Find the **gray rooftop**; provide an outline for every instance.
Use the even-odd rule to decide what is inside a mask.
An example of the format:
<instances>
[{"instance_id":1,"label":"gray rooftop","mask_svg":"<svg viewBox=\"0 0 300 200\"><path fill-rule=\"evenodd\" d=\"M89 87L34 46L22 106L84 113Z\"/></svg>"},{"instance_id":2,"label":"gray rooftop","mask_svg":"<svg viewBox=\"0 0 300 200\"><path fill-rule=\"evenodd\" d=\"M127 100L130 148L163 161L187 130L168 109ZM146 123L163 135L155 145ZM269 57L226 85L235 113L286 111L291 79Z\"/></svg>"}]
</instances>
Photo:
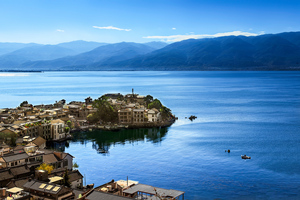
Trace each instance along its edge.
<instances>
[{"instance_id":1,"label":"gray rooftop","mask_svg":"<svg viewBox=\"0 0 300 200\"><path fill-rule=\"evenodd\" d=\"M87 199L92 200L126 200L131 199L133 198L129 198L115 195L102 192L96 191L94 190L92 193L87 196Z\"/></svg>"},{"instance_id":2,"label":"gray rooftop","mask_svg":"<svg viewBox=\"0 0 300 200\"><path fill-rule=\"evenodd\" d=\"M29 156L25 153L18 153L20 154L15 154L7 156L4 155L2 158L6 161L4 162L11 162L23 159L29 158Z\"/></svg>"},{"instance_id":3,"label":"gray rooftop","mask_svg":"<svg viewBox=\"0 0 300 200\"><path fill-rule=\"evenodd\" d=\"M156 193L154 189L155 188L158 194L163 197L170 197L175 198L183 194L184 194L184 192L176 190L169 189L171 190L159 188L148 185L142 184L138 184L133 186L128 189L127 189L122 192L129 194L133 194L137 192L147 193L148 194L155 195Z\"/></svg>"},{"instance_id":4,"label":"gray rooftop","mask_svg":"<svg viewBox=\"0 0 300 200\"><path fill-rule=\"evenodd\" d=\"M0 171L0 181L7 180L14 178L14 176L8 171L10 170L6 170L4 171Z\"/></svg>"},{"instance_id":5,"label":"gray rooftop","mask_svg":"<svg viewBox=\"0 0 300 200\"><path fill-rule=\"evenodd\" d=\"M56 194L57 194L62 190L63 186L58 185L45 182L41 182L33 180L27 182L22 186L25 188L26 188L30 189L47 193Z\"/></svg>"}]
</instances>

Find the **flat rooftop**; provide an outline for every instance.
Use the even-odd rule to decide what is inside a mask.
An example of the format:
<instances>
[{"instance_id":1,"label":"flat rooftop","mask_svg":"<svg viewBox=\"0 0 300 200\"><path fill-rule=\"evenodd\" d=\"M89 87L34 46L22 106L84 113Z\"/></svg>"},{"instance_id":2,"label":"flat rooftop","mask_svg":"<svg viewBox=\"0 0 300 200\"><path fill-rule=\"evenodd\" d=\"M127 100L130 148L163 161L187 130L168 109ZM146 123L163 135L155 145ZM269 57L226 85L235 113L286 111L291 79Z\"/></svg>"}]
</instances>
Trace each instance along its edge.
<instances>
[{"instance_id":1,"label":"flat rooftop","mask_svg":"<svg viewBox=\"0 0 300 200\"><path fill-rule=\"evenodd\" d=\"M153 195L156 195L156 193L158 194L163 197L168 197L175 198L180 196L184 194L184 192L176 190L169 189L165 189L151 186L149 185L141 184L137 184L123 191L125 193L129 194L133 194L139 192L145 193ZM156 189L156 192L155 191Z\"/></svg>"}]
</instances>

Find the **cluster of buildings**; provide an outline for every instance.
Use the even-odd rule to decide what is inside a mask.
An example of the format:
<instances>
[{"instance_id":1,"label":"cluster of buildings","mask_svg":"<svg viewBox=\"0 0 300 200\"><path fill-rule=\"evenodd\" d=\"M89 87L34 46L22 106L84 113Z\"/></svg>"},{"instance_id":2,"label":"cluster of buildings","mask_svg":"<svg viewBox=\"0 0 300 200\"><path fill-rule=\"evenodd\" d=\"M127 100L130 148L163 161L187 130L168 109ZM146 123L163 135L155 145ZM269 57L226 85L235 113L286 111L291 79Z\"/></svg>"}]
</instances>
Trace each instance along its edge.
<instances>
[{"instance_id":1,"label":"cluster of buildings","mask_svg":"<svg viewBox=\"0 0 300 200\"><path fill-rule=\"evenodd\" d=\"M147 103L152 103L153 99L150 95L150 99L147 99L147 97L132 93L133 94L128 94L124 96L119 93L115 94L108 94L105 96L109 97L109 101L113 107L115 107L118 111L118 120L119 124L126 125L149 125L156 126L154 125L163 123L163 120L161 112L156 108L154 108L148 109Z\"/></svg>"},{"instance_id":2,"label":"cluster of buildings","mask_svg":"<svg viewBox=\"0 0 300 200\"><path fill-rule=\"evenodd\" d=\"M64 139L68 136L69 130L70 129L66 129L67 125L67 121L71 118L68 115L68 111L62 107L58 107L62 104L63 101L59 101L61 102L53 105L38 105L34 106L30 104L24 104L16 108L12 108L0 109L0 142L10 142L7 140L12 140L12 137L19 138L23 138L24 136L28 136L32 138L40 136L48 141L49 140L58 141ZM18 141L14 141L14 143Z\"/></svg>"},{"instance_id":3,"label":"cluster of buildings","mask_svg":"<svg viewBox=\"0 0 300 200\"><path fill-rule=\"evenodd\" d=\"M151 200L158 199L184 199L184 192L154 187L149 185L141 184L136 181L126 180L112 181L96 187L92 184L85 186L83 183L83 176L79 171L73 168L73 156L67 153L44 149L46 140L38 136L34 141L24 141L27 145L19 145L15 147L11 147L5 144L0 145L0 200L13 200L11 199L25 200L41 199L48 200L65 200L69 199L86 200L115 200L138 199L147 199ZM51 172L36 169L43 163L53 166L53 170ZM68 174L70 186L66 187L63 179Z\"/></svg>"},{"instance_id":4,"label":"cluster of buildings","mask_svg":"<svg viewBox=\"0 0 300 200\"><path fill-rule=\"evenodd\" d=\"M70 130L74 129L77 130L81 127L90 125L86 117L98 111L92 106L94 100L88 96L84 102L74 101L67 104L64 99L53 104L45 105L32 105L25 101L18 108L12 108L0 109L0 199L6 200L17 199L21 200L29 199L62 200L66 199L93 200L159 199L184 199L184 192L159 188L128 180L111 181L95 188L93 184L84 186L82 174L73 168L73 156L67 153L46 149L46 141L61 141L70 137ZM153 97L147 98L139 95L133 93L124 96L119 93L115 94L106 94L107 100L118 114L118 118L116 120L120 126L129 125L143 125L148 124L155 126L163 121L160 111L154 108L148 109L147 104L153 101ZM54 169L50 172L36 169L42 164L52 165ZM71 186L66 187L64 181L67 172Z\"/></svg>"},{"instance_id":5,"label":"cluster of buildings","mask_svg":"<svg viewBox=\"0 0 300 200\"><path fill-rule=\"evenodd\" d=\"M46 140L38 136L34 141L24 141L27 145L17 145L15 148L5 144L0 144L0 199L43 199L56 199L63 194L72 193L72 189L83 188L83 175L77 170L73 170L73 156L67 153L44 149ZM36 192L32 190L34 186L30 185L33 183L40 181L48 184L52 184L53 186L58 187L56 192L50 195L43 193L36 194ZM36 169L43 163L53 166L53 169L49 175L47 171L42 171L43 176L39 174L42 172ZM62 186L63 176L67 169L71 186L69 189Z\"/></svg>"},{"instance_id":6,"label":"cluster of buildings","mask_svg":"<svg viewBox=\"0 0 300 200\"><path fill-rule=\"evenodd\" d=\"M73 129L79 129L91 125L87 120L87 116L96 113L97 109L92 106L93 102L93 98L87 97L84 102L78 101L73 101L67 104L65 99L63 99L53 104L43 105L34 105L30 104L26 101L16 108L12 108L0 109L0 142L11 140L11 135L15 135L16 138L25 136L36 137L40 136L48 141L57 141L62 140L69 136L69 131ZM147 102L145 97L134 93L123 96L122 94L119 93L115 94L105 94L110 104L118 114L118 119L116 119L114 123L118 120L118 125L122 126L131 125L141 126L145 125L152 126L163 123L161 112L157 108L147 109ZM154 100L150 98L150 102Z\"/></svg>"}]
</instances>

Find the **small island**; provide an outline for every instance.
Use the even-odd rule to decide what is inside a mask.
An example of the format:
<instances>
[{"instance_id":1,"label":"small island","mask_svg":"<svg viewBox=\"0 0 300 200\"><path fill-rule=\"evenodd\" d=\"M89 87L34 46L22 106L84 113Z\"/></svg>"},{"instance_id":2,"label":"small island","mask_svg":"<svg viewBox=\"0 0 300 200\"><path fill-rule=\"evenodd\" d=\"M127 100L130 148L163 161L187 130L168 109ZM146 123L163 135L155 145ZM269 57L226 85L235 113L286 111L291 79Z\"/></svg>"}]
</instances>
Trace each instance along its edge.
<instances>
[{"instance_id":1,"label":"small island","mask_svg":"<svg viewBox=\"0 0 300 200\"><path fill-rule=\"evenodd\" d=\"M105 94L94 100L90 97L86 98L84 102L78 101L72 101L68 103L63 99L52 104L43 105L33 105L24 100L17 108L12 108L0 109L0 141L7 143L14 146L18 143L23 143L17 139L25 140L30 138L41 137L48 141L60 142L72 137L69 133L81 131L90 131L98 129L115 131L125 128L141 128L164 127L172 125L175 121L176 117L172 114L170 109L163 105L158 99L154 99L151 95L142 96L134 93L132 88L132 93L124 95L116 93Z\"/></svg>"}]
</instances>

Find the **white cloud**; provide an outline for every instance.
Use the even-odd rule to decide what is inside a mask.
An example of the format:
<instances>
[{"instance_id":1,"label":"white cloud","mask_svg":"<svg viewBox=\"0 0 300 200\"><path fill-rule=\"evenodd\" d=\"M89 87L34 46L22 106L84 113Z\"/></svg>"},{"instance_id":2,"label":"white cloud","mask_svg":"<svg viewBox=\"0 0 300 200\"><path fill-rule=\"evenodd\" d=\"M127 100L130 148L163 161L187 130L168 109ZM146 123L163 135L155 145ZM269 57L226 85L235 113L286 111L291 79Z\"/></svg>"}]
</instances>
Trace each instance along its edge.
<instances>
[{"instance_id":1,"label":"white cloud","mask_svg":"<svg viewBox=\"0 0 300 200\"><path fill-rule=\"evenodd\" d=\"M228 36L255 36L264 34L264 32L263 31L257 34L257 33L244 32L240 31L232 31L234 32L229 32L213 34L207 34L197 35L193 34L185 35L180 35L162 36L147 36L142 38L155 39L160 39L166 42L176 42L189 39L193 39L210 38Z\"/></svg>"},{"instance_id":2,"label":"white cloud","mask_svg":"<svg viewBox=\"0 0 300 200\"><path fill-rule=\"evenodd\" d=\"M124 29L111 26L103 27L93 26L93 28L102 29L118 30L121 31L131 31L131 29Z\"/></svg>"},{"instance_id":3,"label":"white cloud","mask_svg":"<svg viewBox=\"0 0 300 200\"><path fill-rule=\"evenodd\" d=\"M172 30L176 30L176 28L172 28Z\"/></svg>"},{"instance_id":4,"label":"white cloud","mask_svg":"<svg viewBox=\"0 0 300 200\"><path fill-rule=\"evenodd\" d=\"M60 32L66 32L64 30L58 29L55 31Z\"/></svg>"}]
</instances>

